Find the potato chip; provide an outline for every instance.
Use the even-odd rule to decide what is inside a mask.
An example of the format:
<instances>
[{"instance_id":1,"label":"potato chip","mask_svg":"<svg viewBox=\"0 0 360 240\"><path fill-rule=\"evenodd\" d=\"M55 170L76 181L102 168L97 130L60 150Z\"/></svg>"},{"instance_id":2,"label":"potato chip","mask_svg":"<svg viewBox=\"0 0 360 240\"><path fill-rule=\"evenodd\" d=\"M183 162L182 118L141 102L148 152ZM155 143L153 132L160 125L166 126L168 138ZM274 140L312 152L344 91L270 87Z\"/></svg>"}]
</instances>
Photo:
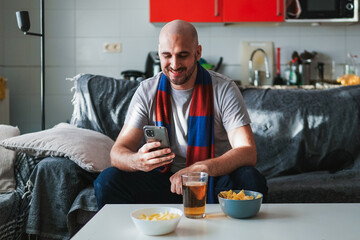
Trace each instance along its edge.
<instances>
[{"instance_id":1,"label":"potato chip","mask_svg":"<svg viewBox=\"0 0 360 240\"><path fill-rule=\"evenodd\" d=\"M229 191L224 191L220 192L219 196L227 199L236 200L253 200L254 198L254 196L252 196L246 195L244 190L243 189L239 192L238 193L232 192L234 191L230 189ZM258 194L255 199L261 198L261 194Z\"/></svg>"},{"instance_id":2,"label":"potato chip","mask_svg":"<svg viewBox=\"0 0 360 240\"><path fill-rule=\"evenodd\" d=\"M166 212L162 212L149 215L142 214L139 219L151 221L168 220L173 219L179 217L179 214L171 213L170 214L167 210Z\"/></svg>"}]
</instances>

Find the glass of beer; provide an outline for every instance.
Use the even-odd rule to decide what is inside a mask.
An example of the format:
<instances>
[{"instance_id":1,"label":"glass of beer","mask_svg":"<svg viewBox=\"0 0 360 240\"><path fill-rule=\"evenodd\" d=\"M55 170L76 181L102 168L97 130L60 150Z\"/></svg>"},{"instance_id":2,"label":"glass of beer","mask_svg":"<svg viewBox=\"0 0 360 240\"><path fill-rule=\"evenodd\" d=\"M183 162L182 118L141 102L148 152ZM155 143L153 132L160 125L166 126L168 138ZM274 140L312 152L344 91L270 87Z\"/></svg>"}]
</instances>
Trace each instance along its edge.
<instances>
[{"instance_id":1,"label":"glass of beer","mask_svg":"<svg viewBox=\"0 0 360 240\"><path fill-rule=\"evenodd\" d=\"M184 213L186 217L191 218L205 218L205 211L206 197L208 178L208 174L204 172L193 172L191 173L186 173L181 176L182 182L183 197Z\"/></svg>"}]
</instances>

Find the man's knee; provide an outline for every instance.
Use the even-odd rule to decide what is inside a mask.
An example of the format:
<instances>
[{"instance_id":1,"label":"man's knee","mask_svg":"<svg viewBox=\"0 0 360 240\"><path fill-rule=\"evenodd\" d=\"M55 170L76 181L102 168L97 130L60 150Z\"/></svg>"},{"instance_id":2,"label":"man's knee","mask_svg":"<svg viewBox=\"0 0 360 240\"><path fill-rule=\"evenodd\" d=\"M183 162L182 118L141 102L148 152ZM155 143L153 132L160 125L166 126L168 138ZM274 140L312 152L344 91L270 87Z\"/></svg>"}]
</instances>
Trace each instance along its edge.
<instances>
[{"instance_id":1,"label":"man's knee","mask_svg":"<svg viewBox=\"0 0 360 240\"><path fill-rule=\"evenodd\" d=\"M243 178L252 178L260 176L262 176L260 172L254 167L250 166L245 166L238 168L230 174Z\"/></svg>"},{"instance_id":2,"label":"man's knee","mask_svg":"<svg viewBox=\"0 0 360 240\"><path fill-rule=\"evenodd\" d=\"M247 190L251 190L260 192L265 195L266 195L268 190L267 187L267 182L265 177L254 167L249 166L245 166L237 169L233 172L231 174L231 179L235 182L234 185L235 185L242 188Z\"/></svg>"},{"instance_id":3,"label":"man's knee","mask_svg":"<svg viewBox=\"0 0 360 240\"><path fill-rule=\"evenodd\" d=\"M101 172L94 182L94 189L99 209L109 201L108 199L112 194L112 184L111 182L115 180L119 175L119 171L118 169L114 167L110 167Z\"/></svg>"}]
</instances>

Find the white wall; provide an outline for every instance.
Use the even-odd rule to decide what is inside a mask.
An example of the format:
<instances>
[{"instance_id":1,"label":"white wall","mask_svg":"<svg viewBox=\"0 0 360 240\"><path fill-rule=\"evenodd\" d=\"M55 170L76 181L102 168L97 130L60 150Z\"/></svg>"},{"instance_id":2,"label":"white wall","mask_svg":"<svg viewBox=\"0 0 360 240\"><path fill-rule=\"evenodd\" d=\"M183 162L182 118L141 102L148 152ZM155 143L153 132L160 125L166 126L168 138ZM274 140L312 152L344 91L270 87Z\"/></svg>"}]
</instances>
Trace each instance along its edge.
<instances>
[{"instance_id":1,"label":"white wall","mask_svg":"<svg viewBox=\"0 0 360 240\"><path fill-rule=\"evenodd\" d=\"M161 26L149 24L149 0L60 0L45 0L46 14L45 30L46 38L46 127L49 128L60 122L68 121L71 117L72 109L71 101L72 95L70 91L72 83L64 79L80 73L88 73L99 74L120 78L120 72L127 69L144 70L147 52L157 50L157 37ZM241 41L273 41L276 47L282 47L281 57L282 69L284 69L294 50L301 52L305 50L319 52L324 60L328 62L335 59L337 66L337 71L341 72L348 51L360 55L360 24L348 26L325 27L291 26L270 27L232 26L224 26L216 24L197 25L200 42L203 46L203 56L209 63L216 63L221 55L224 59L224 65L221 72L235 79L239 79L240 71ZM8 85L11 91L11 125L18 125L23 133L40 130L40 38L31 36L25 36L18 30L15 15L16 10L30 10L31 25L30 32L39 32L39 0L0 0L0 74L9 79ZM103 46L105 42L120 42L123 48L121 53L104 53Z\"/></svg>"},{"instance_id":2,"label":"white wall","mask_svg":"<svg viewBox=\"0 0 360 240\"><path fill-rule=\"evenodd\" d=\"M3 72L3 44L4 46L3 41L3 26L2 22L3 22L1 15L2 17L2 11L3 13L2 9L3 9L2 5L3 5L1 0L0 3L0 76L2 76Z\"/></svg>"}]
</instances>

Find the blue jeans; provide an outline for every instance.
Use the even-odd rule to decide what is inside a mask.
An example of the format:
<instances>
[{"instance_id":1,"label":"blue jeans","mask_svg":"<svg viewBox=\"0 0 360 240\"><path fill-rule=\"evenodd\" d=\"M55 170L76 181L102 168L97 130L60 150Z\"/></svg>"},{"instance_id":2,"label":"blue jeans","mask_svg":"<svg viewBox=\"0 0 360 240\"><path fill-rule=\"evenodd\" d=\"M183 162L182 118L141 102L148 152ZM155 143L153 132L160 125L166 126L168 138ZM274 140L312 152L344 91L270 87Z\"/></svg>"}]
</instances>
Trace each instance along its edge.
<instances>
[{"instance_id":1,"label":"blue jeans","mask_svg":"<svg viewBox=\"0 0 360 240\"><path fill-rule=\"evenodd\" d=\"M161 173L156 170L149 172L128 172L122 171L114 167L110 167L101 173L94 182L95 195L96 197L99 209L103 207L106 204L122 204L141 203L145 204L164 203L182 203L182 196L170 191L171 183L169 179L173 173ZM253 167L246 166L237 169L228 175L215 177L214 184L215 189L214 194L215 201L217 202L217 195L220 191L241 189L251 190L261 192L265 197L268 190L265 177Z\"/></svg>"}]
</instances>

